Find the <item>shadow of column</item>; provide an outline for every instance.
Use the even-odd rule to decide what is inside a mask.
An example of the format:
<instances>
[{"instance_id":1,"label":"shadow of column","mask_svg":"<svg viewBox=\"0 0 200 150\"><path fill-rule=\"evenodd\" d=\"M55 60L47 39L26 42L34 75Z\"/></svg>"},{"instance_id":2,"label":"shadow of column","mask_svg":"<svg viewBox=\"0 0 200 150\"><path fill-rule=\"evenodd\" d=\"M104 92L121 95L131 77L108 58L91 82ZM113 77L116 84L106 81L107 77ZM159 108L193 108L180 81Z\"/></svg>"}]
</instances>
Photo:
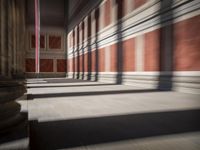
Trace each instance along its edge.
<instances>
[{"instance_id":1,"label":"shadow of column","mask_svg":"<svg viewBox=\"0 0 200 150\"><path fill-rule=\"evenodd\" d=\"M160 31L160 56L159 69L160 73L159 77L158 88L160 90L168 90L166 91L172 90L173 86L173 80L172 82L173 74L173 64L174 38L173 33L174 35L173 22L173 16L174 16L172 8L173 4L173 0L161 0L160 3L160 22L161 26Z\"/></svg>"},{"instance_id":2,"label":"shadow of column","mask_svg":"<svg viewBox=\"0 0 200 150\"><path fill-rule=\"evenodd\" d=\"M91 53L91 16L88 16L88 26L87 30L88 34L88 41L87 45L88 51L87 55L88 57L88 65L87 63L88 67L88 72L87 70L88 74L87 80L91 80L91 76L92 68L91 69L92 64L92 60L91 56L92 58Z\"/></svg>"},{"instance_id":3,"label":"shadow of column","mask_svg":"<svg viewBox=\"0 0 200 150\"><path fill-rule=\"evenodd\" d=\"M116 5L117 11L116 9L117 15L117 19L118 23L117 28L117 40L116 59L117 57L116 63L117 61L116 68L117 72L116 79L116 84L122 84L123 70L123 52L122 37L122 23L120 19L123 17L123 0L116 0L116 3L117 7Z\"/></svg>"},{"instance_id":4,"label":"shadow of column","mask_svg":"<svg viewBox=\"0 0 200 150\"><path fill-rule=\"evenodd\" d=\"M99 69L99 51L98 38L99 24L99 9L98 7L95 11L95 62L96 60L95 65L95 81L98 81Z\"/></svg>"},{"instance_id":5,"label":"shadow of column","mask_svg":"<svg viewBox=\"0 0 200 150\"><path fill-rule=\"evenodd\" d=\"M82 75L81 79L84 79L85 71L85 60L84 47L84 39L85 33L84 35L85 31L84 28L85 30L84 26L85 27L84 21L83 21L81 26L82 30L82 36L81 34L82 38L82 49L81 47L82 51Z\"/></svg>"},{"instance_id":6,"label":"shadow of column","mask_svg":"<svg viewBox=\"0 0 200 150\"><path fill-rule=\"evenodd\" d=\"M73 78L75 78L75 34L74 29L72 35L73 33L73 49L72 54L73 52L73 59L72 57L73 61L72 59L73 63L72 61L73 67Z\"/></svg>"},{"instance_id":7,"label":"shadow of column","mask_svg":"<svg viewBox=\"0 0 200 150\"><path fill-rule=\"evenodd\" d=\"M79 26L77 26L77 37L76 35L77 39L77 49L76 47L77 53L77 74L76 78L79 79L80 75L80 57L79 44Z\"/></svg>"}]
</instances>

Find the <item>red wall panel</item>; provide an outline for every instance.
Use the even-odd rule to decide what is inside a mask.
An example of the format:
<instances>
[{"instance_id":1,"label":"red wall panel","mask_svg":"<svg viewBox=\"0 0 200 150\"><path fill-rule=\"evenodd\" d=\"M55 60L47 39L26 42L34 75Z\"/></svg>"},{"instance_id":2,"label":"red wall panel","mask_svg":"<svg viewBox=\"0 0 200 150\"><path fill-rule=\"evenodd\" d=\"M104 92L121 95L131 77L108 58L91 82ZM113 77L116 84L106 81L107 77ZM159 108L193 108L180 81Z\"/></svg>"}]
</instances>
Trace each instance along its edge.
<instances>
[{"instance_id":1,"label":"red wall panel","mask_svg":"<svg viewBox=\"0 0 200 150\"><path fill-rule=\"evenodd\" d=\"M140 7L148 1L146 0L134 0L134 8L136 9Z\"/></svg>"},{"instance_id":2,"label":"red wall panel","mask_svg":"<svg viewBox=\"0 0 200 150\"><path fill-rule=\"evenodd\" d=\"M174 42L175 40L174 47L174 51L175 49L174 56L174 66L176 71L200 71L200 28L199 30L200 24L200 16L196 16L196 17L191 18L180 22L175 24L174 27Z\"/></svg>"},{"instance_id":3,"label":"red wall panel","mask_svg":"<svg viewBox=\"0 0 200 150\"><path fill-rule=\"evenodd\" d=\"M133 38L132 38L130 39L129 39L125 41L123 41L123 71L134 71L135 69L135 51L134 49L135 45L134 41L135 42Z\"/></svg>"},{"instance_id":4,"label":"red wall panel","mask_svg":"<svg viewBox=\"0 0 200 150\"><path fill-rule=\"evenodd\" d=\"M92 72L96 72L96 51L92 51L91 54L91 60L92 58L91 62L92 62L91 66L91 70Z\"/></svg>"},{"instance_id":5,"label":"red wall panel","mask_svg":"<svg viewBox=\"0 0 200 150\"><path fill-rule=\"evenodd\" d=\"M40 62L40 72L53 72L53 59L41 59Z\"/></svg>"},{"instance_id":6,"label":"red wall panel","mask_svg":"<svg viewBox=\"0 0 200 150\"><path fill-rule=\"evenodd\" d=\"M35 59L26 58L25 64L26 68L26 72L35 72Z\"/></svg>"},{"instance_id":7,"label":"red wall panel","mask_svg":"<svg viewBox=\"0 0 200 150\"><path fill-rule=\"evenodd\" d=\"M80 66L79 64L80 68L80 72L83 72L83 55L81 55L79 56L80 62L79 60Z\"/></svg>"},{"instance_id":8,"label":"red wall panel","mask_svg":"<svg viewBox=\"0 0 200 150\"><path fill-rule=\"evenodd\" d=\"M108 26L111 22L111 0L108 0L104 3L104 7L105 11L104 11L105 13L104 18L105 16L104 21L104 27Z\"/></svg>"},{"instance_id":9,"label":"red wall panel","mask_svg":"<svg viewBox=\"0 0 200 150\"><path fill-rule=\"evenodd\" d=\"M46 43L45 39L45 35L40 35L40 48L44 48L43 49L45 48L45 41ZM35 35L31 35L31 48L35 48Z\"/></svg>"},{"instance_id":10,"label":"red wall panel","mask_svg":"<svg viewBox=\"0 0 200 150\"><path fill-rule=\"evenodd\" d=\"M99 65L98 63L99 68L99 72L104 72L105 70L105 48L101 48L100 50L99 48L99 55L98 53L99 59Z\"/></svg>"},{"instance_id":11,"label":"red wall panel","mask_svg":"<svg viewBox=\"0 0 200 150\"><path fill-rule=\"evenodd\" d=\"M144 70L147 71L159 71L159 58L160 42L160 30L155 30L145 34L145 40L144 57Z\"/></svg>"},{"instance_id":12,"label":"red wall panel","mask_svg":"<svg viewBox=\"0 0 200 150\"><path fill-rule=\"evenodd\" d=\"M49 48L52 49L61 49L61 36L51 35L49 35Z\"/></svg>"},{"instance_id":13,"label":"red wall panel","mask_svg":"<svg viewBox=\"0 0 200 150\"><path fill-rule=\"evenodd\" d=\"M88 72L88 54L86 54L88 53L84 54L84 68L85 72Z\"/></svg>"},{"instance_id":14,"label":"red wall panel","mask_svg":"<svg viewBox=\"0 0 200 150\"><path fill-rule=\"evenodd\" d=\"M57 59L57 72L66 72L66 63L65 59Z\"/></svg>"},{"instance_id":15,"label":"red wall panel","mask_svg":"<svg viewBox=\"0 0 200 150\"><path fill-rule=\"evenodd\" d=\"M73 67L73 63L72 58L69 58L67 61L68 70L67 68L68 72L72 72L73 70L72 71Z\"/></svg>"},{"instance_id":16,"label":"red wall panel","mask_svg":"<svg viewBox=\"0 0 200 150\"><path fill-rule=\"evenodd\" d=\"M113 72L117 71L117 46L118 45L114 44L110 46L110 71Z\"/></svg>"}]
</instances>

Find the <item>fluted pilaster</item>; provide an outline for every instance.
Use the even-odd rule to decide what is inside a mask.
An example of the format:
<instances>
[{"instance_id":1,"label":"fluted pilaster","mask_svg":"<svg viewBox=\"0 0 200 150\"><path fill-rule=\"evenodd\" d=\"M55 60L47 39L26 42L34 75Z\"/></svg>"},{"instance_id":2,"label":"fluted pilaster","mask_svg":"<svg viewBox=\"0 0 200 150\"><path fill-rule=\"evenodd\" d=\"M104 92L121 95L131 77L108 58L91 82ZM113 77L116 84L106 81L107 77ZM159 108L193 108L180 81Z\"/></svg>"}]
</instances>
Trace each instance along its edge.
<instances>
[{"instance_id":1,"label":"fluted pilaster","mask_svg":"<svg viewBox=\"0 0 200 150\"><path fill-rule=\"evenodd\" d=\"M20 105L16 101L16 99L23 95L26 91L26 89L23 82L15 80L15 76L20 72L22 75L23 71L22 67L24 67L22 63L24 58L23 51L25 54L24 43L24 34L25 23L24 18L25 14L24 9L25 9L24 0L0 0L0 21L1 19L0 26L0 63L1 67L0 74L0 134L4 132L10 131L18 125L25 121L26 118L20 113Z\"/></svg>"}]
</instances>

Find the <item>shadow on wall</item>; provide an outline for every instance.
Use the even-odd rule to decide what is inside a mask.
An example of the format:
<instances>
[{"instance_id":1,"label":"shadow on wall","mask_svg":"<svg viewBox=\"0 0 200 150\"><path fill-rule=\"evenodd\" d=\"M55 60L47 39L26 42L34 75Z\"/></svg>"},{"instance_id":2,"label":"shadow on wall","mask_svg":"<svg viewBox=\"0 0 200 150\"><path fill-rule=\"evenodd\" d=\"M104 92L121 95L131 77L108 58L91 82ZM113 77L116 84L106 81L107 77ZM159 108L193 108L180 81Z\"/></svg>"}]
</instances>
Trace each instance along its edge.
<instances>
[{"instance_id":1,"label":"shadow on wall","mask_svg":"<svg viewBox=\"0 0 200 150\"><path fill-rule=\"evenodd\" d=\"M95 13L95 81L98 81L99 69L99 50L98 41L99 39L98 38L99 24L99 8L96 8Z\"/></svg>"},{"instance_id":2,"label":"shadow on wall","mask_svg":"<svg viewBox=\"0 0 200 150\"><path fill-rule=\"evenodd\" d=\"M168 73L164 75L162 74L159 75L158 80L159 80L158 87L159 90L172 90L173 86L172 77L173 79L173 67L174 49L174 37L173 22L173 18L174 16L172 8L174 0L161 0L160 3L160 22L161 26L160 31L160 50L159 55L160 53L160 58L159 71L162 72L166 72ZM169 17L171 19L166 21L166 17ZM167 22L167 26L166 24Z\"/></svg>"},{"instance_id":3,"label":"shadow on wall","mask_svg":"<svg viewBox=\"0 0 200 150\"><path fill-rule=\"evenodd\" d=\"M161 27L160 31L159 40L156 42L160 43L159 54L159 68L160 74L158 77L158 82L159 80L157 87L158 90L164 90L168 91L172 90L173 86L172 80L173 76L173 65L174 41L173 20L173 12L172 8L173 4L173 0L165 1L166 0L161 0L160 3L160 21ZM116 64L117 62L116 68L117 72L116 79L116 84L122 84L123 82L123 78L124 64L123 66L124 60L125 62L123 55L124 57L123 41L122 43L123 38L122 31L123 26L123 22L121 20L122 16L123 18L124 6L124 2L121 0L115 0L117 8L117 20L119 20L118 24L117 25L117 40L116 57L117 59ZM167 19L168 16L171 19Z\"/></svg>"},{"instance_id":4,"label":"shadow on wall","mask_svg":"<svg viewBox=\"0 0 200 150\"><path fill-rule=\"evenodd\" d=\"M122 23L120 19L124 16L123 15L124 9L123 11L124 5L123 7L124 3L123 0L115 0L117 7L116 6L117 10L116 9L117 13L117 20L120 20L117 25L117 39L118 43L117 41L116 54L117 61L116 68L117 72L116 79L116 84L122 84L123 76L123 50L122 39L123 41L122 36Z\"/></svg>"},{"instance_id":5,"label":"shadow on wall","mask_svg":"<svg viewBox=\"0 0 200 150\"><path fill-rule=\"evenodd\" d=\"M115 116L110 116L91 118L77 119L57 121L44 122L32 121L30 123L30 144L31 150L46 150L77 147L79 146L83 146L113 142L129 140L165 135L177 134L191 132L195 132L200 131L200 109L194 110L173 111L167 112L159 112L136 114L121 115Z\"/></svg>"},{"instance_id":6,"label":"shadow on wall","mask_svg":"<svg viewBox=\"0 0 200 150\"><path fill-rule=\"evenodd\" d=\"M160 37L158 41L159 45L159 70L160 74L158 77L158 81L157 90L172 90L173 86L172 80L173 76L173 62L174 38L173 33L174 35L173 26L173 9L172 11L173 0L164 1L166 0L160 0L160 23L162 27L160 28L159 37ZM82 57L82 73L83 71L82 79L84 79L84 73L87 72L87 80L92 80L92 72L95 71L95 81L98 81L99 77L99 47L98 43L99 37L98 39L99 23L99 9L96 9L95 14L95 41L94 45L95 50L92 54L91 39L91 26L92 20L91 15L88 16L87 35L88 39L87 48L87 58ZM116 5L116 13L117 11L116 17L119 21L117 25L117 35L116 56L116 73L117 71L116 78L116 84L123 84L124 59L123 39L122 30L123 26L123 22L120 20L123 16L124 8L124 0L115 0L113 5ZM80 65L79 51L76 60L73 57L73 67L74 69L73 78L76 78L74 73L77 73L77 79L79 79L80 69ZM85 59L87 59L87 70L83 68L85 67ZM79 39L78 37L79 35L77 32L77 44Z\"/></svg>"},{"instance_id":7,"label":"shadow on wall","mask_svg":"<svg viewBox=\"0 0 200 150\"><path fill-rule=\"evenodd\" d=\"M76 74L76 79L79 79L80 75L80 57L79 44L79 30L80 32L79 27L78 25L77 30L77 34L76 38L77 36L77 41L76 45L77 45L76 49L77 53L77 61L76 59L77 62L76 63L77 65L76 68L77 66L76 71L77 69Z\"/></svg>"},{"instance_id":8,"label":"shadow on wall","mask_svg":"<svg viewBox=\"0 0 200 150\"><path fill-rule=\"evenodd\" d=\"M87 71L88 73L87 80L91 80L92 65L93 61L92 62L91 48L91 36L90 38L91 34L91 16L92 15L88 16L88 26L87 30L88 40L87 47L88 51L87 56L87 61L88 65L87 63L88 67L87 65L88 69Z\"/></svg>"},{"instance_id":9,"label":"shadow on wall","mask_svg":"<svg viewBox=\"0 0 200 150\"><path fill-rule=\"evenodd\" d=\"M80 45L82 45L81 50L82 48L82 74L81 78L83 81L85 74L85 55L84 51L85 47L84 49L84 44L85 30L85 24L83 20L81 27L82 29L82 36L81 34L82 38L82 41L79 42L83 43Z\"/></svg>"},{"instance_id":10,"label":"shadow on wall","mask_svg":"<svg viewBox=\"0 0 200 150\"><path fill-rule=\"evenodd\" d=\"M73 53L72 51L73 55L73 78L75 78L75 31L73 29Z\"/></svg>"}]
</instances>

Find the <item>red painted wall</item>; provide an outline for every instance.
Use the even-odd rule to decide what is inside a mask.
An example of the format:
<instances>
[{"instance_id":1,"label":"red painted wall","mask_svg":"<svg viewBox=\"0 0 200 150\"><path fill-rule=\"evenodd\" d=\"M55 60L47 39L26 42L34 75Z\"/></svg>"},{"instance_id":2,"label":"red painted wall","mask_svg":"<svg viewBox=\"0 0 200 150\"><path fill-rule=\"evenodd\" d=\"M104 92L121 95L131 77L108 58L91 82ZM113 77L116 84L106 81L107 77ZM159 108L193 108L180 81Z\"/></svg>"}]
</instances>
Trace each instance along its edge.
<instances>
[{"instance_id":1,"label":"red painted wall","mask_svg":"<svg viewBox=\"0 0 200 150\"><path fill-rule=\"evenodd\" d=\"M26 73L27 72L35 72L35 59L33 59L27 58L25 62Z\"/></svg>"},{"instance_id":2,"label":"red painted wall","mask_svg":"<svg viewBox=\"0 0 200 150\"><path fill-rule=\"evenodd\" d=\"M64 59L57 59L57 72L65 72L66 70L66 60Z\"/></svg>"},{"instance_id":3,"label":"red painted wall","mask_svg":"<svg viewBox=\"0 0 200 150\"><path fill-rule=\"evenodd\" d=\"M86 73L88 70L88 54L86 54L88 53L84 54L84 69Z\"/></svg>"},{"instance_id":4,"label":"red painted wall","mask_svg":"<svg viewBox=\"0 0 200 150\"><path fill-rule=\"evenodd\" d=\"M40 72L53 72L53 60L51 59L40 59ZM27 58L26 61L26 72L35 72L35 59L31 59Z\"/></svg>"},{"instance_id":5,"label":"red painted wall","mask_svg":"<svg viewBox=\"0 0 200 150\"><path fill-rule=\"evenodd\" d=\"M98 63L99 68L99 72L104 72L105 70L105 48L101 48L100 50L99 48L99 54L98 52L99 58L99 65Z\"/></svg>"},{"instance_id":6,"label":"red painted wall","mask_svg":"<svg viewBox=\"0 0 200 150\"><path fill-rule=\"evenodd\" d=\"M148 1L146 0L134 0L134 9L136 9L140 7Z\"/></svg>"},{"instance_id":7,"label":"red painted wall","mask_svg":"<svg viewBox=\"0 0 200 150\"><path fill-rule=\"evenodd\" d=\"M105 16L104 21L104 27L108 26L111 22L111 0L107 0L104 4L104 11L105 13L104 18Z\"/></svg>"},{"instance_id":8,"label":"red painted wall","mask_svg":"<svg viewBox=\"0 0 200 150\"><path fill-rule=\"evenodd\" d=\"M40 59L40 72L53 72L53 60L51 59Z\"/></svg>"},{"instance_id":9,"label":"red painted wall","mask_svg":"<svg viewBox=\"0 0 200 150\"><path fill-rule=\"evenodd\" d=\"M114 44L110 46L110 71L113 72L117 71L117 46L118 45Z\"/></svg>"},{"instance_id":10,"label":"red painted wall","mask_svg":"<svg viewBox=\"0 0 200 150\"><path fill-rule=\"evenodd\" d=\"M132 39L129 39L123 42L123 71L134 71L135 69L135 42L134 38L130 38Z\"/></svg>"},{"instance_id":11,"label":"red painted wall","mask_svg":"<svg viewBox=\"0 0 200 150\"><path fill-rule=\"evenodd\" d=\"M52 49L61 49L61 36L50 35L49 38L49 48Z\"/></svg>"},{"instance_id":12,"label":"red painted wall","mask_svg":"<svg viewBox=\"0 0 200 150\"><path fill-rule=\"evenodd\" d=\"M92 63L92 67L91 65L92 72L96 72L96 51L92 51L91 54L92 61L91 59Z\"/></svg>"},{"instance_id":13,"label":"red painted wall","mask_svg":"<svg viewBox=\"0 0 200 150\"><path fill-rule=\"evenodd\" d=\"M160 30L155 30L145 34L145 40L144 57L144 71L159 71L159 58L160 42Z\"/></svg>"},{"instance_id":14,"label":"red painted wall","mask_svg":"<svg viewBox=\"0 0 200 150\"><path fill-rule=\"evenodd\" d=\"M187 20L185 20L175 24L174 27L174 40L175 38L174 48L175 52L174 53L174 66L176 71L200 71L200 16L196 16Z\"/></svg>"}]
</instances>

